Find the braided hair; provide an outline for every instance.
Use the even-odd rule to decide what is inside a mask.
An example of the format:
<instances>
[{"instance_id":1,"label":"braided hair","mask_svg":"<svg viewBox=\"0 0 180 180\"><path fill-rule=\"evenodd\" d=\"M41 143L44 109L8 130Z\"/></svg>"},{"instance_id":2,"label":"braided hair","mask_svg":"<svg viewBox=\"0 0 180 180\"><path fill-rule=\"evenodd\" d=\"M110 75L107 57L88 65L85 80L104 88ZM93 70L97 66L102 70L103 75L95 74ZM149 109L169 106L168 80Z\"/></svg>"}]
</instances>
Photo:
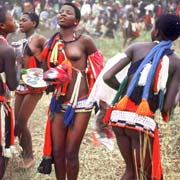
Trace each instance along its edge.
<instances>
[{"instance_id":1,"label":"braided hair","mask_svg":"<svg viewBox=\"0 0 180 180\"><path fill-rule=\"evenodd\" d=\"M163 40L169 40L173 41L177 39L180 35L180 17L177 16L172 14L163 14L159 16L155 23L156 30L157 28Z\"/></svg>"}]
</instances>

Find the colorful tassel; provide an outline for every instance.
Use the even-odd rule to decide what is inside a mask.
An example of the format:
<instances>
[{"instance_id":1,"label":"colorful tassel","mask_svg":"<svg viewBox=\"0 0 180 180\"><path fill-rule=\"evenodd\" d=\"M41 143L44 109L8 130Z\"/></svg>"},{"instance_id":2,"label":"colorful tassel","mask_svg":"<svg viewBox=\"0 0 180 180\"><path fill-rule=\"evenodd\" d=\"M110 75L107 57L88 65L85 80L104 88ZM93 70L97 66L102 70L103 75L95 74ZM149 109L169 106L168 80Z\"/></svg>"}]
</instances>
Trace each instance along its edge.
<instances>
[{"instance_id":1,"label":"colorful tassel","mask_svg":"<svg viewBox=\"0 0 180 180\"><path fill-rule=\"evenodd\" d=\"M158 92L158 86L159 76L162 66L162 60L161 60L157 68L154 82L154 92Z\"/></svg>"},{"instance_id":2,"label":"colorful tassel","mask_svg":"<svg viewBox=\"0 0 180 180\"><path fill-rule=\"evenodd\" d=\"M150 110L150 108L149 104L147 100L143 98L141 101L141 102L138 107L136 113L140 115L145 116L152 117L154 113Z\"/></svg>"},{"instance_id":3,"label":"colorful tassel","mask_svg":"<svg viewBox=\"0 0 180 180\"><path fill-rule=\"evenodd\" d=\"M153 145L152 161L152 173L151 175L152 179L158 180L162 180L162 174L163 176L162 171L161 161L160 152L160 145L158 132L158 128L156 128L155 131Z\"/></svg>"},{"instance_id":4,"label":"colorful tassel","mask_svg":"<svg viewBox=\"0 0 180 180\"><path fill-rule=\"evenodd\" d=\"M76 106L79 93L80 86L81 82L81 79L82 75L80 71L78 71L78 73L74 87L74 88L69 104L64 114L64 119L63 117L64 123L67 127L67 125L72 125L73 123L75 111L75 108Z\"/></svg>"},{"instance_id":5,"label":"colorful tassel","mask_svg":"<svg viewBox=\"0 0 180 180\"><path fill-rule=\"evenodd\" d=\"M113 110L113 106L109 106L103 119L103 121L106 125L109 121L111 116L111 114Z\"/></svg>"},{"instance_id":6,"label":"colorful tassel","mask_svg":"<svg viewBox=\"0 0 180 180\"><path fill-rule=\"evenodd\" d=\"M74 124L73 123L73 121L75 114L75 108L71 106L68 106L68 107L64 115L64 118L63 118L65 126L70 125Z\"/></svg>"},{"instance_id":7,"label":"colorful tassel","mask_svg":"<svg viewBox=\"0 0 180 180\"><path fill-rule=\"evenodd\" d=\"M51 157L52 152L52 148L51 135L51 118L49 112L50 114L50 110L49 108L48 112L49 110L48 117L46 124L45 135L45 139L43 151L43 155L47 157Z\"/></svg>"},{"instance_id":8,"label":"colorful tassel","mask_svg":"<svg viewBox=\"0 0 180 180\"><path fill-rule=\"evenodd\" d=\"M129 98L126 94L116 105L116 108L119 110L125 110L127 106L128 100L129 102Z\"/></svg>"},{"instance_id":9,"label":"colorful tassel","mask_svg":"<svg viewBox=\"0 0 180 180\"><path fill-rule=\"evenodd\" d=\"M11 127L10 137L11 135L10 139L10 142L11 146L14 145L14 117L13 110L11 106L9 106L9 112L10 120L11 126L10 124Z\"/></svg>"}]
</instances>

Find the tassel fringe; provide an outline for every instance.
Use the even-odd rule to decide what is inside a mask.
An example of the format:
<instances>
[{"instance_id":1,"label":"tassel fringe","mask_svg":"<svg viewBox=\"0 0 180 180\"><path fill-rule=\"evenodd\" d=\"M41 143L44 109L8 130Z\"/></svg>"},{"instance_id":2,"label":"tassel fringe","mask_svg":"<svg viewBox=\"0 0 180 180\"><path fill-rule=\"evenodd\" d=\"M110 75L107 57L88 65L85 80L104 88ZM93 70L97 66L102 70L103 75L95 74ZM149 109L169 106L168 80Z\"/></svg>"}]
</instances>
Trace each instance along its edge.
<instances>
[{"instance_id":1,"label":"tassel fringe","mask_svg":"<svg viewBox=\"0 0 180 180\"><path fill-rule=\"evenodd\" d=\"M143 98L140 104L139 105L137 110L136 113L143 116L147 116L152 117L153 115L153 113L150 109L149 104L147 100Z\"/></svg>"},{"instance_id":2,"label":"tassel fringe","mask_svg":"<svg viewBox=\"0 0 180 180\"><path fill-rule=\"evenodd\" d=\"M126 94L116 105L116 108L119 110L125 110L126 109L129 98Z\"/></svg>"},{"instance_id":3,"label":"tassel fringe","mask_svg":"<svg viewBox=\"0 0 180 180\"><path fill-rule=\"evenodd\" d=\"M109 107L108 108L105 115L103 119L103 121L106 125L109 121L111 116L112 110L113 112L113 107L111 106Z\"/></svg>"}]
</instances>

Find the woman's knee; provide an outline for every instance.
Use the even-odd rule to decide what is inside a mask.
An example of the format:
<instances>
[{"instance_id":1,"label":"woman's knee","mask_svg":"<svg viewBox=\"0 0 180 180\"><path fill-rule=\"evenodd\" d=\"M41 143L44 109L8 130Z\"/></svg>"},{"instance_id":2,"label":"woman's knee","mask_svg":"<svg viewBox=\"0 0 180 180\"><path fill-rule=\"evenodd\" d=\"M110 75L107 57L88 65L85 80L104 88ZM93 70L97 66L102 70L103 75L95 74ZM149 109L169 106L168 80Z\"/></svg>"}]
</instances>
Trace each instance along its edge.
<instances>
[{"instance_id":1,"label":"woman's knee","mask_svg":"<svg viewBox=\"0 0 180 180\"><path fill-rule=\"evenodd\" d=\"M67 162L69 162L71 164L76 164L78 161L78 153L76 153L69 151L71 152L67 152L66 154L66 158Z\"/></svg>"},{"instance_id":2,"label":"woman's knee","mask_svg":"<svg viewBox=\"0 0 180 180\"><path fill-rule=\"evenodd\" d=\"M59 160L63 160L64 158L62 153L58 150L53 150L52 154L53 152L53 157L54 161Z\"/></svg>"}]
</instances>

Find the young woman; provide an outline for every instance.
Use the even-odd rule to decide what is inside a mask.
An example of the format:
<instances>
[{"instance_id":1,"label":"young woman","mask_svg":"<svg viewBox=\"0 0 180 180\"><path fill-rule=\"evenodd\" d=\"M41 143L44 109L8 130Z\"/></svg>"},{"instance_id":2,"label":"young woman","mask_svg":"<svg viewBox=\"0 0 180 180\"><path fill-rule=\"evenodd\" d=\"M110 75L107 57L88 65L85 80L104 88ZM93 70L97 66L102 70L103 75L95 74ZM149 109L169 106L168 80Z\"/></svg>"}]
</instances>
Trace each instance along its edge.
<instances>
[{"instance_id":1,"label":"young woman","mask_svg":"<svg viewBox=\"0 0 180 180\"><path fill-rule=\"evenodd\" d=\"M39 88L30 88L21 80L16 90L15 99L15 135L17 135L19 139L19 143L22 148L22 155L24 162L23 168L28 168L32 166L33 164L33 153L31 135L30 131L28 127L28 121L32 113L41 97L43 93L43 89ZM18 58L18 65L21 70L21 74L26 73L27 68L34 68L39 67L40 69L42 64L38 61L38 57L43 49L46 39L42 36L36 33L35 30L37 27L39 23L39 17L34 13L29 13L27 12L22 15L20 19L20 31L25 34L25 39L24 39L20 41L20 45L21 57Z\"/></svg>"},{"instance_id":2,"label":"young woman","mask_svg":"<svg viewBox=\"0 0 180 180\"><path fill-rule=\"evenodd\" d=\"M4 7L0 6L0 73L4 73L6 77L6 82L4 82L3 78L0 74L0 107L1 111L0 118L0 179L2 179L4 174L8 159L8 158L12 157L14 141L14 135L13 116L13 112L11 107L9 103L9 98L7 93L7 89L14 91L18 84L16 68L15 63L16 58L15 55L14 50L8 43L6 39L8 34L14 32L15 32L16 28L15 22L11 15L8 12ZM7 84L7 88L6 86L5 84Z\"/></svg>"},{"instance_id":3,"label":"young woman","mask_svg":"<svg viewBox=\"0 0 180 180\"><path fill-rule=\"evenodd\" d=\"M177 95L180 81L180 59L171 48L172 42L180 36L180 18L174 15L166 14L158 17L152 30L151 34L152 38L152 42L135 43L128 47L125 52L125 57L121 59L121 61L110 69L103 77L105 82L111 87L117 90L118 88L119 97L119 101L113 105L113 111L111 107L106 115L106 119L110 118L109 123L113 128L117 141L118 146L126 164L126 170L121 180L144 179L151 179L162 180L162 172L160 158L160 150L158 138L158 128L155 119L155 113L157 109L160 109L164 120L168 121L171 110L177 105L178 101ZM126 77L120 85L115 76L120 71L129 63L132 62Z\"/></svg>"},{"instance_id":4,"label":"young woman","mask_svg":"<svg viewBox=\"0 0 180 180\"><path fill-rule=\"evenodd\" d=\"M56 77L59 78L59 85L55 87L55 90L50 104L49 119L46 129L46 136L44 148L44 155L43 160L38 169L40 173L50 173L50 170L47 170L46 161L51 163L52 157L55 168L56 176L57 180L66 180L64 179L73 180L77 180L79 169L79 151L82 140L88 124L93 106L86 107L86 101L94 80L103 66L103 56L98 52L94 43L90 37L76 32L76 28L79 22L81 17L79 9L73 3L65 3L58 12L58 22L60 26L60 31L54 35L52 37L48 43L48 46L45 50L44 57L47 61L48 67L55 67L54 69L50 68L49 72L56 71L60 74ZM90 66L90 61L93 65L95 61L99 65L94 69L97 73L96 75L92 73L92 70Z\"/></svg>"}]
</instances>

